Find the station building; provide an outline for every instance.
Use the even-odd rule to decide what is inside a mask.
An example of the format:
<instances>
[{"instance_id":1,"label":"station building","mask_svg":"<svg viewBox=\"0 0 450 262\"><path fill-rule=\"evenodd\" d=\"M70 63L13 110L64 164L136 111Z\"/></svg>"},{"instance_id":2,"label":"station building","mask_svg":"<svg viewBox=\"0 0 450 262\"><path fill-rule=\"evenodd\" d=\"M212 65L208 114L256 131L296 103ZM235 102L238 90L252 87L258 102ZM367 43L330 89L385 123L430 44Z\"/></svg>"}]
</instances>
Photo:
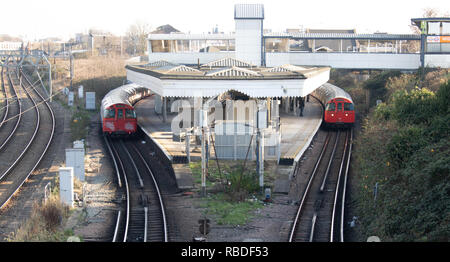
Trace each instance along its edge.
<instances>
[{"instance_id":1,"label":"station building","mask_svg":"<svg viewBox=\"0 0 450 262\"><path fill-rule=\"evenodd\" d=\"M216 144L217 156L223 159L253 159L253 153L248 156L246 152L252 136L259 129L263 131L265 150L265 158L278 160L282 157L280 119L279 107L284 107L286 111L298 116L301 99L329 80L330 67L302 67L291 65L285 65L277 67L263 67L233 58L225 58L197 66L189 66L171 63L166 61L158 61L141 65L126 65L128 80L149 88L153 94L153 108L156 113L162 115L162 125L167 122L169 112L179 116L170 118L171 131L174 140L180 140L188 133L198 136L201 117L198 113L205 109L205 117L208 126L213 133ZM291 159L296 158L292 154Z\"/></svg>"},{"instance_id":2,"label":"station building","mask_svg":"<svg viewBox=\"0 0 450 262\"><path fill-rule=\"evenodd\" d=\"M148 38L149 63L126 66L127 80L149 88L153 94L151 107L157 114L162 115L161 129L157 136L170 134L173 141L180 141L189 134L197 137L201 119L205 119L207 125L215 135L214 139L219 147L217 157L228 159L246 159L247 144L256 130L263 130L264 154L266 158L280 161L283 157L282 133L279 108L284 108L284 112L298 117L300 101L317 88L329 80L330 68L373 69L397 69L416 70L420 65L450 67L450 54L445 44L439 42L439 48L426 41L430 45L424 45L424 41L434 29L434 20L425 20L433 30L424 31L422 35L356 34L354 30L344 31L318 31L308 30L304 32L293 30L282 33L272 33L264 30L264 6L260 4L236 4L234 12L235 32L231 34L186 34L178 32L167 34L150 34ZM283 130L291 130L293 135L283 143L286 148L284 157L297 160L309 143L295 144L303 129L310 125L316 126L322 116L318 113L314 122L294 122ZM167 120L170 113L174 113L170 119L173 125L175 115L191 116L189 123L177 123L168 130ZM448 20L440 18L440 37L447 32ZM308 132L308 142L315 133L314 128ZM237 100L253 102L240 105ZM414 44L420 45L420 50L414 51ZM222 130L231 130L231 133L219 134ZM173 148L181 148L184 144L174 144ZM412 19L423 26L422 20ZM189 154L187 149L180 154ZM148 114L148 108L142 112Z\"/></svg>"},{"instance_id":3,"label":"station building","mask_svg":"<svg viewBox=\"0 0 450 262\"><path fill-rule=\"evenodd\" d=\"M235 26L235 32L230 34L186 34L182 33L162 34L149 34L148 41L149 61L165 60L170 62L191 65L208 63L222 58L231 57L250 62L256 65L272 67L287 64L306 66L327 66L335 68L354 69L383 69L416 70L421 66L438 67L446 68L450 67L450 53L445 47L445 42L450 35L449 26L450 18L411 18L412 24L422 29L422 34L390 34L386 33L358 34L354 29L346 30L321 30L317 29L297 30L286 30L286 32L272 32L264 29L264 6L260 4L255 5L247 4L237 4L234 12ZM439 36L440 43L439 48L435 44Z\"/></svg>"}]
</instances>

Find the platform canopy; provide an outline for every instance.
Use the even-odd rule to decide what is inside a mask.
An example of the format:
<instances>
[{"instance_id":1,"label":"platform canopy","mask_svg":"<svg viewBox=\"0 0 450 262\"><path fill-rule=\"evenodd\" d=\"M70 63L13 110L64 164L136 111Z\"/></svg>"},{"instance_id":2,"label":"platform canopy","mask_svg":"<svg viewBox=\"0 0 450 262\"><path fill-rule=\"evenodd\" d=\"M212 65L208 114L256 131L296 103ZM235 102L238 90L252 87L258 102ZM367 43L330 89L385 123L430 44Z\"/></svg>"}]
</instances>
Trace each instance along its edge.
<instances>
[{"instance_id":1,"label":"platform canopy","mask_svg":"<svg viewBox=\"0 0 450 262\"><path fill-rule=\"evenodd\" d=\"M156 61L145 64L126 66L127 75L127 79L132 82L142 85L150 89L157 94L163 97L213 97L231 90L240 92L254 98L281 97L304 97L329 80L330 67L303 67L292 65L285 65L271 68L263 67L256 67L249 63L232 58L225 58L220 60L211 62L200 66L192 67L161 61Z\"/></svg>"}]
</instances>

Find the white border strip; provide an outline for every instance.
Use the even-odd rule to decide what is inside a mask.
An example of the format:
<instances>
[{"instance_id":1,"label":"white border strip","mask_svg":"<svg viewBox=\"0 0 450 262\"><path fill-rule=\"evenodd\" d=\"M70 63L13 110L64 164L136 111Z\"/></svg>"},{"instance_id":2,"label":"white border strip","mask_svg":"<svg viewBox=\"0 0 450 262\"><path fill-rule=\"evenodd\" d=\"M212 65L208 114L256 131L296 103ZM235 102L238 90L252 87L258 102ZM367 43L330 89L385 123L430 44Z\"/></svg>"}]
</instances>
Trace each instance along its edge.
<instances>
[{"instance_id":1,"label":"white border strip","mask_svg":"<svg viewBox=\"0 0 450 262\"><path fill-rule=\"evenodd\" d=\"M312 134L308 139L305 145L296 156L294 159L294 163L297 163L304 153L309 147L312 141L321 125L323 120L323 108L321 104L322 112L320 120L314 130Z\"/></svg>"},{"instance_id":2,"label":"white border strip","mask_svg":"<svg viewBox=\"0 0 450 262\"><path fill-rule=\"evenodd\" d=\"M141 125L139 125L146 135L161 149L168 159L172 162L173 158L172 157L164 147L155 139L151 136L149 131L144 127Z\"/></svg>"}]
</instances>

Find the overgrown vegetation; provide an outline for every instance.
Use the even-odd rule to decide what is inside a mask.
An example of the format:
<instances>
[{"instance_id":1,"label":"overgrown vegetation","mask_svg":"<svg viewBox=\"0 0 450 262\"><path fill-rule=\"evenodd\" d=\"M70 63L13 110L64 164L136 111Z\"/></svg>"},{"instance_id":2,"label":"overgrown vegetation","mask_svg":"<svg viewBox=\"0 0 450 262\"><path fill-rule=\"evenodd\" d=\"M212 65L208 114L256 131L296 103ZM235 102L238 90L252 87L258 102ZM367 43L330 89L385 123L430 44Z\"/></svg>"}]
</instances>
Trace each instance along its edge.
<instances>
[{"instance_id":1,"label":"overgrown vegetation","mask_svg":"<svg viewBox=\"0 0 450 262\"><path fill-rule=\"evenodd\" d=\"M70 124L72 137L72 141L76 140L85 139L88 131L91 116L97 114L100 107L100 103L106 93L115 88L119 87L126 81L125 66L125 60L120 58L100 57L90 57L87 59L74 59L74 74L72 84L74 88L74 104L71 108L67 104L68 99L66 95L60 92L55 96L55 100L68 109L72 111L71 123ZM55 60L52 69L55 83L58 83L59 89L53 91L56 93L64 87L70 87L70 61L68 60ZM90 111L85 109L85 98L79 98L77 90L82 85L85 92L96 92L96 111Z\"/></svg>"},{"instance_id":2,"label":"overgrown vegetation","mask_svg":"<svg viewBox=\"0 0 450 262\"><path fill-rule=\"evenodd\" d=\"M362 241L372 235L377 235L384 241L449 241L450 231L450 142L449 138L450 124L450 86L448 70L430 70L424 75L416 74L382 73L372 80L366 82L365 86L373 90L378 98L384 97L384 102L375 107L363 122L363 131L356 140L354 168L358 187L356 195Z\"/></svg>"},{"instance_id":3,"label":"overgrown vegetation","mask_svg":"<svg viewBox=\"0 0 450 262\"><path fill-rule=\"evenodd\" d=\"M355 106L355 110L360 113L366 112L369 109L368 104L366 104L366 99L368 96L368 91L363 86L364 81L367 75L365 74L357 74L349 70L341 70L331 69L329 82L343 89L350 94L354 102Z\"/></svg>"},{"instance_id":4,"label":"overgrown vegetation","mask_svg":"<svg viewBox=\"0 0 450 262\"><path fill-rule=\"evenodd\" d=\"M116 58L96 57L92 57L88 59L76 59L74 63L74 73L73 86L77 88L82 84L85 92L96 92L97 110L99 107L99 103L107 92L124 84L126 80L125 61L124 59Z\"/></svg>"},{"instance_id":5,"label":"overgrown vegetation","mask_svg":"<svg viewBox=\"0 0 450 262\"><path fill-rule=\"evenodd\" d=\"M246 224L251 218L254 217L253 212L257 209L263 207L263 204L255 198L250 198L244 201L230 201L229 196L223 193L218 193L220 194L213 195L208 198L204 205L208 209L206 209L205 213L215 215L217 224L240 225Z\"/></svg>"},{"instance_id":6,"label":"overgrown vegetation","mask_svg":"<svg viewBox=\"0 0 450 262\"><path fill-rule=\"evenodd\" d=\"M61 204L58 193L53 193L49 199L45 202L34 204L31 216L16 232L7 238L7 241L14 242L65 242L67 238L74 235L72 230L63 230L64 221L66 221L70 213L68 206Z\"/></svg>"},{"instance_id":7,"label":"overgrown vegetation","mask_svg":"<svg viewBox=\"0 0 450 262\"><path fill-rule=\"evenodd\" d=\"M241 225L247 223L253 216L253 212L257 209L263 206L262 202L258 200L259 192L258 176L255 171L256 167L254 161L247 161L244 167L244 161L240 160L236 161L220 161L220 172L214 159L209 161L208 175L206 179L206 184L207 190L210 194L204 200L202 206L206 209L205 214L210 214L216 217L216 222L220 224ZM194 178L194 182L197 188L201 188L201 161L189 163ZM266 186L271 180L270 172L265 172Z\"/></svg>"}]
</instances>

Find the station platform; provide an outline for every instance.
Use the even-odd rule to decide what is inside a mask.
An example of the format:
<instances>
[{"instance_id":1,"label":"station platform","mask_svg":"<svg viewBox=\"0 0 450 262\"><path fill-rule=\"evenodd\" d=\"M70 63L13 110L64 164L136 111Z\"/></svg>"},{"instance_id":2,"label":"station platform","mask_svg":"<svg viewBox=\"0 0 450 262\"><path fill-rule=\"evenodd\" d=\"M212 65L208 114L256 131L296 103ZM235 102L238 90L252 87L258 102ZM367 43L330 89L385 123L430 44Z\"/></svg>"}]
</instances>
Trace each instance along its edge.
<instances>
[{"instance_id":1,"label":"station platform","mask_svg":"<svg viewBox=\"0 0 450 262\"><path fill-rule=\"evenodd\" d=\"M273 193L287 194L288 193L295 166L294 163L299 161L304 152L307 150L322 122L322 106L314 99L310 99L310 102L306 102L302 117L292 112L287 113L280 109L281 129L280 160L276 170L276 179L274 183ZM188 165L184 164L187 160L185 142L178 142L173 140L173 135L171 131L171 121L177 114L167 114L167 122L163 123L162 115L156 114L154 104L154 97L151 96L142 100L135 104L135 108L138 119L138 123L141 128L154 143L163 151L172 164L179 189L188 190L194 188L194 180L190 169ZM201 160L201 147L191 145L191 151L190 156L192 161L197 161ZM211 150L211 158L214 158L214 150Z\"/></svg>"},{"instance_id":2,"label":"station platform","mask_svg":"<svg viewBox=\"0 0 450 262\"><path fill-rule=\"evenodd\" d=\"M310 102L306 102L302 117L293 113L280 112L281 132L280 163L289 165L298 161L310 144L314 136L322 123L322 105L313 99L310 99Z\"/></svg>"},{"instance_id":3,"label":"station platform","mask_svg":"<svg viewBox=\"0 0 450 262\"><path fill-rule=\"evenodd\" d=\"M310 99L310 102L306 102L302 117L292 112L286 113L280 107L281 134L280 157L279 164L287 167L278 169L280 173L285 173L289 177L283 176L290 181L293 163L298 161L310 144L321 124L322 120L322 106L314 99ZM173 140L173 135L171 131L171 121L177 114L167 114L167 120L164 124L162 115L156 113L154 107L154 98L152 96L142 100L135 104L135 108L138 118L138 124L147 136L155 142L173 164L173 168L180 166L180 171L174 170L179 182L184 181L182 187L189 188L191 184L191 180L185 181L190 176L187 171L178 164L186 161L186 146L184 141L180 142ZM201 147L192 145L190 155L192 161L196 161L201 160ZM211 149L210 156L214 159L214 153Z\"/></svg>"},{"instance_id":4,"label":"station platform","mask_svg":"<svg viewBox=\"0 0 450 262\"><path fill-rule=\"evenodd\" d=\"M167 157L167 158L173 162L177 162L178 159L186 158L186 147L185 142L178 142L173 140L173 134L171 130L171 123L176 114L167 114L167 119L166 123L163 123L163 118L161 114L157 114L154 108L154 97L152 96L141 100L135 104L135 108L138 119L138 124L141 128L161 149ZM201 160L201 147L191 146L190 156L192 161Z\"/></svg>"}]
</instances>

